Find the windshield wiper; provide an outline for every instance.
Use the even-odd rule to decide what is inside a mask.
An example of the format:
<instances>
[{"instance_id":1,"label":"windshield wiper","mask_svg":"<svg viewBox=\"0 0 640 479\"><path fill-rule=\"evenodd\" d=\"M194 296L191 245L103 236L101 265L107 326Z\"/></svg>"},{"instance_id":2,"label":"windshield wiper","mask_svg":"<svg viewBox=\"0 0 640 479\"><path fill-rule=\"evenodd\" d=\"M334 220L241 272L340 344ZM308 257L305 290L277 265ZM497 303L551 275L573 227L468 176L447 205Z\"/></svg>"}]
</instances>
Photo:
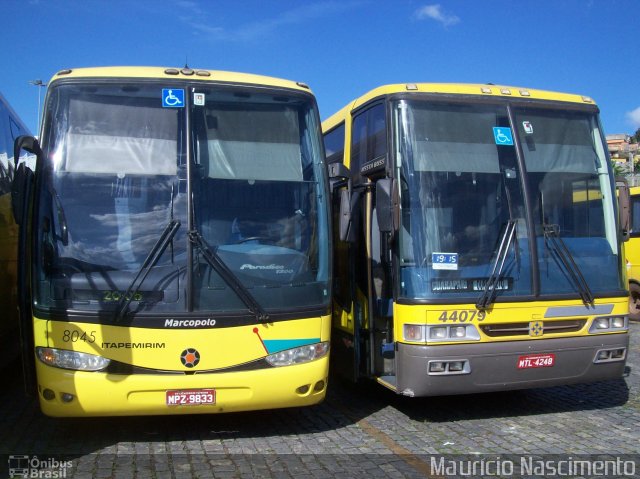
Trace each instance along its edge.
<instances>
[{"instance_id":1,"label":"windshield wiper","mask_svg":"<svg viewBox=\"0 0 640 479\"><path fill-rule=\"evenodd\" d=\"M483 292L476 304L476 308L481 311L485 310L494 302L496 295L498 281L500 280L509 249L514 240L516 228L516 221L512 220L508 220L506 226L500 239L500 244L494 262L492 271L487 281Z\"/></svg>"},{"instance_id":2,"label":"windshield wiper","mask_svg":"<svg viewBox=\"0 0 640 479\"><path fill-rule=\"evenodd\" d=\"M181 224L178 220L171 220L166 226L162 233L152 248L132 281L126 291L122 296L115 311L114 321L117 321L123 317L133 298L152 269L158 261L167 247L172 241Z\"/></svg>"},{"instance_id":3,"label":"windshield wiper","mask_svg":"<svg viewBox=\"0 0 640 479\"><path fill-rule=\"evenodd\" d=\"M562 239L559 234L559 226L555 225L543 224L543 231L546 244L550 251L554 252L569 275L581 297L586 306L594 306L594 296L578 266L575 262L571 253Z\"/></svg>"},{"instance_id":4,"label":"windshield wiper","mask_svg":"<svg viewBox=\"0 0 640 479\"><path fill-rule=\"evenodd\" d=\"M63 245L68 245L68 228L66 218L59 195L51 186L50 194L51 193L53 197L53 201L56 207L57 217L58 223L60 226L61 235L59 237Z\"/></svg>"},{"instance_id":5,"label":"windshield wiper","mask_svg":"<svg viewBox=\"0 0 640 479\"><path fill-rule=\"evenodd\" d=\"M223 280L236 294L259 322L266 322L269 318L268 314L235 275L220 258L216 252L209 247L206 241L197 230L193 230L188 233L190 241L199 248L205 260L220 276Z\"/></svg>"}]
</instances>

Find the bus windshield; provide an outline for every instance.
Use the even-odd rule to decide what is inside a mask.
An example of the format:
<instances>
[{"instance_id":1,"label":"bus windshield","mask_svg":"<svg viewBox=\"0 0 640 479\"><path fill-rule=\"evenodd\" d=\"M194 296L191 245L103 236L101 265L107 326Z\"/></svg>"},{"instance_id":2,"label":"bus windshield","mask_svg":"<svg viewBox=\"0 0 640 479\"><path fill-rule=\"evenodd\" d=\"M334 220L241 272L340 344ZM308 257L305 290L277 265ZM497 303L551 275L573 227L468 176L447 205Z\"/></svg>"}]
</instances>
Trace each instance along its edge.
<instances>
[{"instance_id":1,"label":"bus windshield","mask_svg":"<svg viewBox=\"0 0 640 479\"><path fill-rule=\"evenodd\" d=\"M117 311L126 298L129 313L191 312L243 315L249 308L236 291L247 290L264 311L285 312L293 308L316 308L328 305L328 230L316 107L311 98L290 92L219 87L186 89L194 99L189 106L162 105L162 91L168 85L139 81L59 84L50 90L44 131L45 161L39 192L36 256L37 307L50 312L69 310L82 312ZM223 276L204 259L203 244L230 272ZM176 93L186 85L174 87Z\"/></svg>"},{"instance_id":2,"label":"bus windshield","mask_svg":"<svg viewBox=\"0 0 640 479\"><path fill-rule=\"evenodd\" d=\"M515 108L509 113L506 105L478 103L449 103L401 100L395 103L396 155L401 188L402 218L399 239L400 297L410 299L461 299L475 301L491 279L496 296L523 297L545 294L580 294L586 282L591 292L610 292L622 289L613 202L615 198L596 115L590 112L528 107ZM517 144L524 153L523 161L518 161Z\"/></svg>"}]
</instances>

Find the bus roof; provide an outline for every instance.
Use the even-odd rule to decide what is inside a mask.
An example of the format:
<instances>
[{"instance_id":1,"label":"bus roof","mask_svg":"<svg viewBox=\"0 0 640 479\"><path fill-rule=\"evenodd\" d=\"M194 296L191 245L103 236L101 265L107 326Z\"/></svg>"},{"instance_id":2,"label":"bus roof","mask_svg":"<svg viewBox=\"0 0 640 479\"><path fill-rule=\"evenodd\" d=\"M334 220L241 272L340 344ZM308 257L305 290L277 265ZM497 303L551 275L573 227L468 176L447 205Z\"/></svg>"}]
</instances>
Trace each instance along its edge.
<instances>
[{"instance_id":1,"label":"bus roof","mask_svg":"<svg viewBox=\"0 0 640 479\"><path fill-rule=\"evenodd\" d=\"M376 98L397 93L427 93L436 94L505 97L568 102L574 103L596 105L590 97L579 95L518 87L488 84L438 83L407 83L405 84L391 84L378 87L357 98L323 121L323 130L329 130L341 122L349 112Z\"/></svg>"},{"instance_id":2,"label":"bus roof","mask_svg":"<svg viewBox=\"0 0 640 479\"><path fill-rule=\"evenodd\" d=\"M61 70L52 77L50 83L69 78L145 78L149 79L186 80L223 83L228 83L279 87L303 91L309 93L310 89L306 84L272 77L251 74L212 70L192 69L186 66L182 68L138 66L113 66L109 67L98 67L69 69Z\"/></svg>"}]
</instances>

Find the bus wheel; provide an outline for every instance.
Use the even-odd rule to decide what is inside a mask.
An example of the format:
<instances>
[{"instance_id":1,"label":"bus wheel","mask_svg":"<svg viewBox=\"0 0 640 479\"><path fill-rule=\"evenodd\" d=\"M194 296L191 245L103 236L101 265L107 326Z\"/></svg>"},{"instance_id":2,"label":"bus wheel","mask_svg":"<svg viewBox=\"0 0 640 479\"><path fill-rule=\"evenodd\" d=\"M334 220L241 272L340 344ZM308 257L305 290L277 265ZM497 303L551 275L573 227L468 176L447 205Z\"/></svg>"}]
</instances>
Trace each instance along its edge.
<instances>
[{"instance_id":1,"label":"bus wheel","mask_svg":"<svg viewBox=\"0 0 640 479\"><path fill-rule=\"evenodd\" d=\"M629 286L630 293L629 302L629 319L637 321L640 321L640 285L634 283L630 283Z\"/></svg>"}]
</instances>

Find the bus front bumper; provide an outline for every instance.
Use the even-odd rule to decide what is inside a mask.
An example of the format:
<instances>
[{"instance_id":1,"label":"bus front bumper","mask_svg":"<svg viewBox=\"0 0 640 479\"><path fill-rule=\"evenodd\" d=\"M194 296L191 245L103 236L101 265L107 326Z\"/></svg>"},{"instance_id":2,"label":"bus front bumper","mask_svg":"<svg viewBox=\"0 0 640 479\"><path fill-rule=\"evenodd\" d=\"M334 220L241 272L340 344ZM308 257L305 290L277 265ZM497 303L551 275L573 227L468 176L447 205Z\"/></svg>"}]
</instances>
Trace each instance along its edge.
<instances>
[{"instance_id":1,"label":"bus front bumper","mask_svg":"<svg viewBox=\"0 0 640 479\"><path fill-rule=\"evenodd\" d=\"M426 346L399 343L396 353L397 392L409 396L436 396L534 388L609 380L621 377L624 371L629 342L628 333L579 337L468 344ZM611 359L596 360L601 350L613 351Z\"/></svg>"},{"instance_id":2,"label":"bus front bumper","mask_svg":"<svg viewBox=\"0 0 640 479\"><path fill-rule=\"evenodd\" d=\"M306 406L319 403L325 398L328 373L328 356L318 360L303 364L242 372L193 374L189 375L159 374L142 374L122 375L64 370L48 366L37 360L38 383L40 406L45 415L57 417L192 414L205 414ZM215 404L181 405L168 405L168 391L193 391L214 390Z\"/></svg>"}]
</instances>

